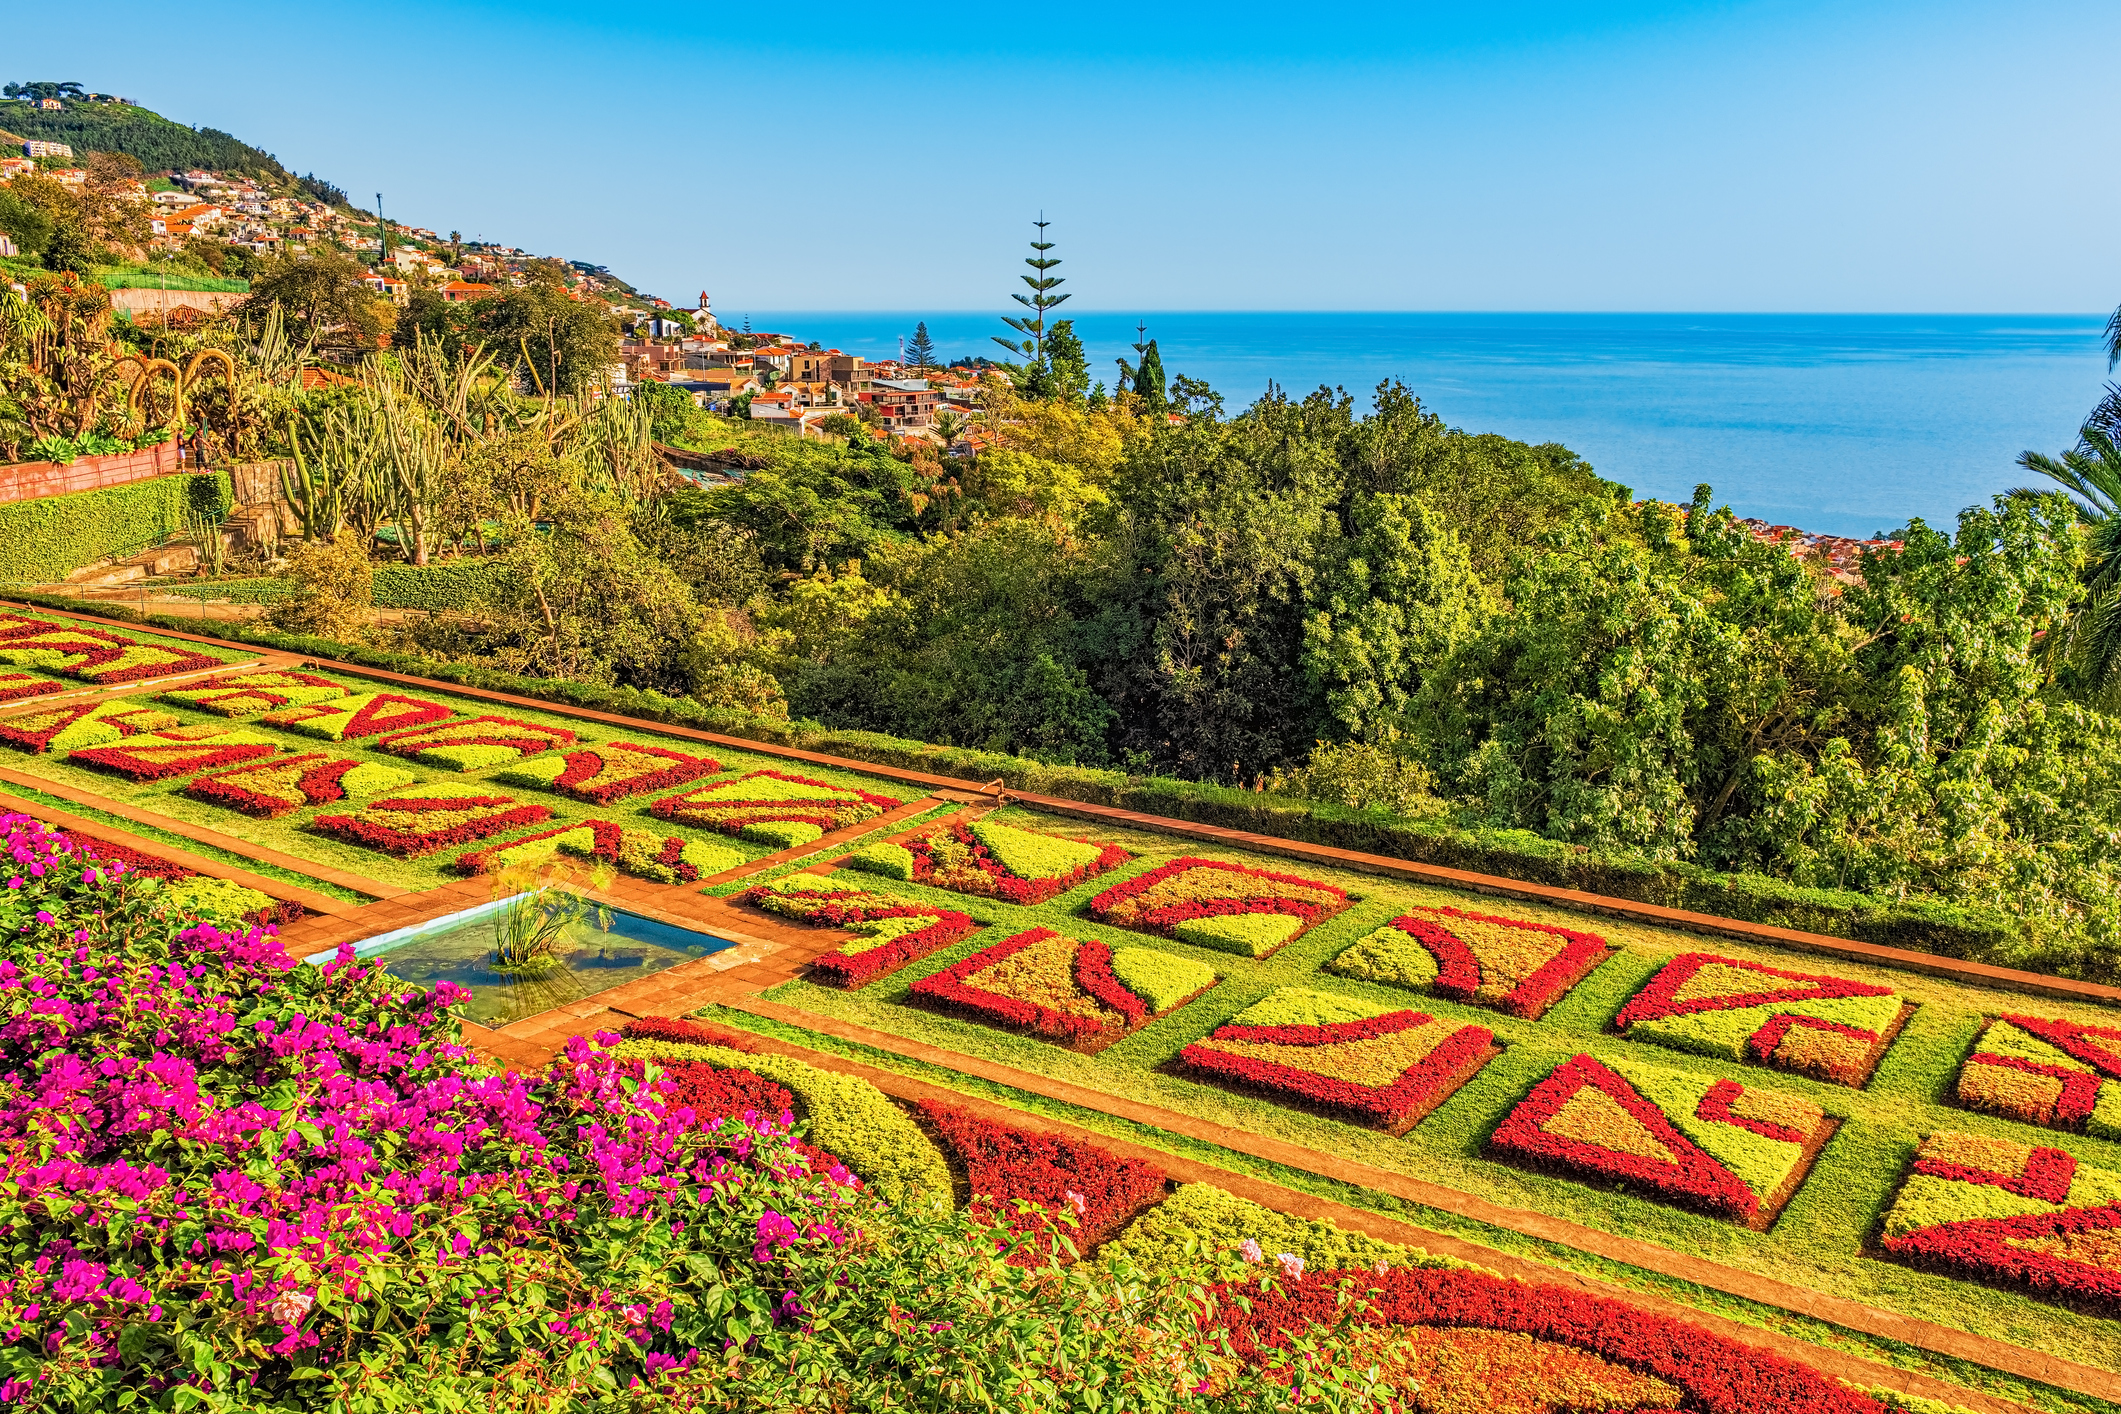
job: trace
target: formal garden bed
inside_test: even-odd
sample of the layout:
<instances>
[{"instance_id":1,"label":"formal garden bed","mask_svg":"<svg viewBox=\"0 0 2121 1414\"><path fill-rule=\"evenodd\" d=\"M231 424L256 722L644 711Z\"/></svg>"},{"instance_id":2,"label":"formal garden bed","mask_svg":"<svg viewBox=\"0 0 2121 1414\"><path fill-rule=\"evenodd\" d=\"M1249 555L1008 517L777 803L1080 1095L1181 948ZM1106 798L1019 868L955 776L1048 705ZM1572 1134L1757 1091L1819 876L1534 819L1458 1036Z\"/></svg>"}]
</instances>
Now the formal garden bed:
<instances>
[{"instance_id":1,"label":"formal garden bed","mask_svg":"<svg viewBox=\"0 0 2121 1414\"><path fill-rule=\"evenodd\" d=\"M859 987L960 941L980 927L972 918L959 911L910 902L843 879L800 873L738 893L737 901L808 925L852 931L856 936L812 961L812 980L843 988Z\"/></svg>"}]
</instances>

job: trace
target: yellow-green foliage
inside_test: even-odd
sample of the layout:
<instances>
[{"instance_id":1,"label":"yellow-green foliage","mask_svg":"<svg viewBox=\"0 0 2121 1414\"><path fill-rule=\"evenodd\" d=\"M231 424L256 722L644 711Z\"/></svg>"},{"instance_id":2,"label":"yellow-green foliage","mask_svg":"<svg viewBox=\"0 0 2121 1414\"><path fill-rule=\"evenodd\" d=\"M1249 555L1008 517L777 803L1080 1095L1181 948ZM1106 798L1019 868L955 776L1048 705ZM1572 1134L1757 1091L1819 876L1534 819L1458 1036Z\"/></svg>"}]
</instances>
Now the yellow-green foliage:
<instances>
[{"instance_id":1,"label":"yellow-green foliage","mask_svg":"<svg viewBox=\"0 0 2121 1414\"><path fill-rule=\"evenodd\" d=\"M1324 1025L1385 1015L1399 1008L1292 986L1278 989L1230 1019L1230 1024L1250 1026Z\"/></svg>"},{"instance_id":2,"label":"yellow-green foliage","mask_svg":"<svg viewBox=\"0 0 2121 1414\"><path fill-rule=\"evenodd\" d=\"M1218 915L1181 921L1171 926L1173 933L1181 939L1199 946L1257 958L1271 952L1305 925L1302 919L1291 915L1267 913L1260 914Z\"/></svg>"},{"instance_id":3,"label":"yellow-green foliage","mask_svg":"<svg viewBox=\"0 0 2121 1414\"><path fill-rule=\"evenodd\" d=\"M903 846L886 842L878 842L855 851L849 856L848 863L851 867L900 881L912 881L914 860L910 851Z\"/></svg>"},{"instance_id":4,"label":"yellow-green foliage","mask_svg":"<svg viewBox=\"0 0 2121 1414\"><path fill-rule=\"evenodd\" d=\"M227 472L152 477L118 486L0 504L0 587L19 588L60 580L79 567L138 551L183 530L186 513L211 515L218 522L234 504Z\"/></svg>"},{"instance_id":5,"label":"yellow-green foliage","mask_svg":"<svg viewBox=\"0 0 2121 1414\"><path fill-rule=\"evenodd\" d=\"M1239 1251L1247 1239L1257 1242L1263 1261L1271 1265L1284 1252L1302 1258L1310 1270L1373 1269L1381 1262L1391 1266L1481 1270L1473 1264L1343 1230L1327 1220L1290 1217L1202 1182L1184 1185L1163 1204L1142 1214L1120 1236L1100 1248L1098 1260L1109 1264L1120 1257L1147 1271L1169 1270L1191 1239L1199 1252L1226 1268L1242 1269L1246 1265Z\"/></svg>"},{"instance_id":6,"label":"yellow-green foliage","mask_svg":"<svg viewBox=\"0 0 2121 1414\"><path fill-rule=\"evenodd\" d=\"M786 1086L806 1112L809 1141L839 1157L849 1168L889 1198L950 1197L953 1181L943 1156L913 1121L876 1087L858 1078L825 1071L786 1057L748 1054L722 1047L626 1040L613 1049L619 1056L652 1060L700 1060L721 1068L745 1069Z\"/></svg>"},{"instance_id":7,"label":"yellow-green foliage","mask_svg":"<svg viewBox=\"0 0 2121 1414\"><path fill-rule=\"evenodd\" d=\"M1112 969L1121 984L1143 1000L1151 1013L1162 1012L1213 983L1218 975L1207 964L1143 948L1116 948L1112 955Z\"/></svg>"},{"instance_id":8,"label":"yellow-green foliage","mask_svg":"<svg viewBox=\"0 0 2121 1414\"><path fill-rule=\"evenodd\" d=\"M1376 930L1351 946L1332 961L1328 970L1341 975L1368 981L1425 989L1438 975L1438 966L1432 953L1413 937L1397 928L1387 925Z\"/></svg>"},{"instance_id":9,"label":"yellow-green foliage","mask_svg":"<svg viewBox=\"0 0 2121 1414\"><path fill-rule=\"evenodd\" d=\"M164 884L160 896L170 907L219 924L242 927L246 916L273 905L274 900L266 894L230 881L203 875L195 875Z\"/></svg>"},{"instance_id":10,"label":"yellow-green foliage","mask_svg":"<svg viewBox=\"0 0 2121 1414\"><path fill-rule=\"evenodd\" d=\"M970 825L970 833L1012 874L1025 879L1056 878L1095 862L1102 852L1098 847L1042 834L994 824L984 819Z\"/></svg>"}]
</instances>

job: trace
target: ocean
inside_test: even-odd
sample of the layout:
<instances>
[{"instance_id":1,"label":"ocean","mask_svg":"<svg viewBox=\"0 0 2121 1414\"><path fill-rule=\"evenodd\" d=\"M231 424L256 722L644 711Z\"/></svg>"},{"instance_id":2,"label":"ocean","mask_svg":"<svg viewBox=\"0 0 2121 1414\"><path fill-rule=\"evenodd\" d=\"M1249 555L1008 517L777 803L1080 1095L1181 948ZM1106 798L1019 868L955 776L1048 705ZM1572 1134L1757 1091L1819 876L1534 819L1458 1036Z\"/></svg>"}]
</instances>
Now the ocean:
<instances>
[{"instance_id":1,"label":"ocean","mask_svg":"<svg viewBox=\"0 0 2121 1414\"><path fill-rule=\"evenodd\" d=\"M1324 313L1084 313L1074 315L1096 377L1113 384L1116 356L1131 360L1138 319L1157 340L1166 371L1208 380L1233 412L1262 395L1271 379L1296 396L1322 385L1347 387L1364 409L1378 381L1397 377L1452 426L1569 446L1604 475L1644 495L1685 502L1703 480L1738 513L1818 532L1863 537L1919 519L1949 527L1961 509L2028 481L2013 461L2026 448L2059 453L2100 396L2107 369L2099 344L2105 316ZM749 313L752 325L874 358L896 356L898 341L924 319L942 355L1002 355L989 336L1007 332L996 313L763 312ZM718 316L738 325L746 312L718 308Z\"/></svg>"}]
</instances>

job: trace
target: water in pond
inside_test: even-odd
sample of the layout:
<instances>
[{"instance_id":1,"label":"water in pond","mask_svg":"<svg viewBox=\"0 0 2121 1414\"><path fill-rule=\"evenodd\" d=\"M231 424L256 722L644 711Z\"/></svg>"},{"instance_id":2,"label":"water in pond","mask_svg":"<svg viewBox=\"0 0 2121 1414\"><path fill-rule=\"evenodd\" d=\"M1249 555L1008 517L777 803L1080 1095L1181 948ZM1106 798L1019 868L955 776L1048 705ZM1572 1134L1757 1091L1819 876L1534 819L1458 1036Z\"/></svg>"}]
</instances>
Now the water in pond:
<instances>
[{"instance_id":1,"label":"water in pond","mask_svg":"<svg viewBox=\"0 0 2121 1414\"><path fill-rule=\"evenodd\" d=\"M526 977L491 967L499 916L507 899L365 941L356 947L361 957L382 956L390 975L420 986L447 979L468 988L472 995L462 1014L469 1020L493 1027L576 1001L734 945L732 941L618 910L608 912L609 929L599 927L593 917L571 925L556 953L560 965Z\"/></svg>"}]
</instances>

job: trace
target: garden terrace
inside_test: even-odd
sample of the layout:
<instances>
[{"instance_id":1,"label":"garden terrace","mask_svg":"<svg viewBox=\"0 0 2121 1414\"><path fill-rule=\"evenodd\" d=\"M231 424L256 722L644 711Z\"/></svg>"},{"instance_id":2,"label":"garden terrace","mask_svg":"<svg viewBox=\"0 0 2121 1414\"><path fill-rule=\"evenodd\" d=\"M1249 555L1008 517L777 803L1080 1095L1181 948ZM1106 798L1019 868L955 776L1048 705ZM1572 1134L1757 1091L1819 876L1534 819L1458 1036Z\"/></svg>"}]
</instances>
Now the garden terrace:
<instances>
[{"instance_id":1,"label":"garden terrace","mask_svg":"<svg viewBox=\"0 0 2121 1414\"><path fill-rule=\"evenodd\" d=\"M2094 1118L2107 1071L2094 1052L2119 1017L2105 988L2023 977L1717 920L1718 936L1521 897L1438 886L1333 850L1268 852L1190 826L1002 807L960 781L785 752L696 731L184 639L213 662L194 676L90 693L47 663L6 667L58 691L0 702L0 792L152 858L157 851L322 902L284 930L288 950L305 955L465 910L489 898L493 869L563 854L617 865L607 901L736 947L467 1037L494 1058L537 1068L569 1038L651 1015L693 1014L717 1055L666 1058L726 1071L753 1045L835 1075L863 1073L950 1103L997 1103L1029 1133L1056 1122L1179 1177L1209 1171L1289 1195L1274 1220L1329 1198L1366 1231L1426 1234L1431 1252L1483 1253L1496 1271L1534 1253L1555 1279L1606 1278L1699 1313L1811 1333L1886 1382L1895 1363L1957 1378L1953 1403L2091 1410L2121 1392L2121 1324L2103 1307L2033 1280L1889 1247L1887 1213L1902 1210L1925 1142L1946 1133L2067 1154L2077 1175L2121 1172L2121 1147ZM1281 1044L1290 1053L1406 1035L1376 1023L1413 1015L1450 1039L1483 1037L1483 1063L1423 1091L1434 1103L1396 1136L1397 1118L1195 1068L1186 1055ZM1013 879L1075 878L1029 902L876 866L961 825L975 842L1039 835L1095 852L1045 862L986 846ZM734 1105L791 1095L815 1146L859 1171L863 1144L845 1087L807 1079L817 1101L755 1059L752 1080L684 1072L695 1093ZM1594 1090L1635 1123L1604 1146L1625 1159L1647 1132L1691 1179L1667 1184L1521 1133L1586 1141L1555 1081ZM505 717L519 740L562 743L460 771L388 750L391 735ZM75 752L216 745L266 744L263 758L135 780ZM198 683L248 673L301 674L303 689L340 695L224 716ZM372 846L408 832L380 817L438 816L468 837L405 853ZM989 1143L981 1163L1054 1176L1056 1154L1029 1140ZM974 1163L894 1105L938 1159L928 1172L962 1195ZM2009 1108L1977 1067L2052 1080L2055 1100ZM1098 1019L1094 1047L983 999ZM1178 992L1120 964L1130 949L1215 981ZM1181 924L1272 917L1278 938L1187 937ZM585 800L557 783L617 782L705 766L695 777ZM2086 1244L2096 1225L2044 1197L2067 1221L2028 1240ZM775 812L811 812L793 843L745 834ZM41 748L19 723L86 702ZM993 971L1038 946L1063 965ZM1959 1204L1927 1227L1999 1216ZM1138 1016L1100 991L1107 973L1140 1008ZM1974 1059L1978 1053L2054 1067L2062 1076ZM1171 1197L1119 1228L1111 1246L1177 1200ZM1423 1346L1403 1356L1425 1370L1444 1357ZM1800 1030L1831 1038L1823 1048L1788 1045ZM929 877L962 886L963 861ZM57 742L82 721L96 742ZM1083 981L1088 943L1106 953ZM111 629L152 648L162 635ZM2020 1205L2009 1220L2058 1217Z\"/></svg>"}]
</instances>

